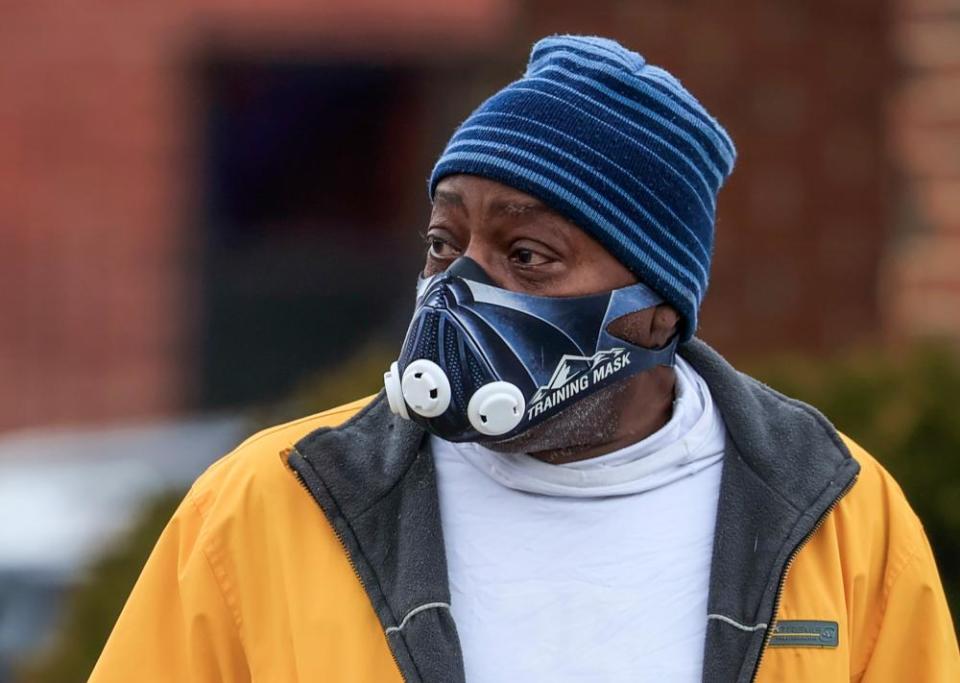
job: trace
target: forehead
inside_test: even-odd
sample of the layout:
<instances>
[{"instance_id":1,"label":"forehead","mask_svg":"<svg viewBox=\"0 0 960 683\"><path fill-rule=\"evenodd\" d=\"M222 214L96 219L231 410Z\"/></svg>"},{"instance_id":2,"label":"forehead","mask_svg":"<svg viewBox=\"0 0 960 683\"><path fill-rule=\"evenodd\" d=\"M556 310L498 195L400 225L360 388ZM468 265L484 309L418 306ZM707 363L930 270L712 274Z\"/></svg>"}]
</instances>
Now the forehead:
<instances>
[{"instance_id":1,"label":"forehead","mask_svg":"<svg viewBox=\"0 0 960 683\"><path fill-rule=\"evenodd\" d=\"M467 211L478 208L516 215L532 213L548 213L557 215L538 199L526 193L496 181L476 176L460 174L446 177L438 183L434 196L433 205L435 209L453 208Z\"/></svg>"}]
</instances>

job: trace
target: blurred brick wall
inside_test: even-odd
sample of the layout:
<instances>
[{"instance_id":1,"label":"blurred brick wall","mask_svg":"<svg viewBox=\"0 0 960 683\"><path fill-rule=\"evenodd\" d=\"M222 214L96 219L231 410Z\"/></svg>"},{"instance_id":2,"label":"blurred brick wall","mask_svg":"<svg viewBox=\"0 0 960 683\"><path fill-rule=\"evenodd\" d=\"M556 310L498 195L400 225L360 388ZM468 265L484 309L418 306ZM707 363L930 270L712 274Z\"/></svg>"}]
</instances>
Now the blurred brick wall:
<instances>
[{"instance_id":1,"label":"blurred brick wall","mask_svg":"<svg viewBox=\"0 0 960 683\"><path fill-rule=\"evenodd\" d=\"M488 39L502 18L504 3L496 0L390 2L382 0L319 3L302 0L210 0L122 3L66 3L55 0L19 0L0 7L0 339L0 430L33 425L84 422L168 413L183 408L190 380L191 306L196 295L190 267L196 236L187 233L198 165L194 103L189 100L189 61L211 42L257 53L354 54L437 51L442 39L455 41L457 50Z\"/></svg>"},{"instance_id":2,"label":"blurred brick wall","mask_svg":"<svg viewBox=\"0 0 960 683\"><path fill-rule=\"evenodd\" d=\"M720 4L709 0L577 3L560 12L550 0L530 0L527 18L529 36L558 32L600 33L615 37L644 54L650 62L669 68L727 128L738 146L738 165L720 196L714 269L699 334L732 357L740 358L760 352L787 350L821 352L875 340L881 328L876 298L877 275L888 228L888 164L885 157L885 100L890 83L889 20L885 3L874 0L754 0Z\"/></svg>"},{"instance_id":3,"label":"blurred brick wall","mask_svg":"<svg viewBox=\"0 0 960 683\"><path fill-rule=\"evenodd\" d=\"M429 93L437 152L456 121L494 88L521 73L530 41L550 32L602 33L617 38L676 73L730 130L740 149L738 167L721 196L715 269L704 313L702 335L734 358L783 349L823 352L918 330L960 335L960 209L957 205L960 172L959 0L752 0L730 4L697 0L595 0L591 3L526 0L308 2L304 0L179 0L175 2L100 4L17 0L0 12L0 428L133 417L181 410L189 390L196 281L193 268L198 178L197 107L191 87L191 61L214 45L240 55L294 54L316 59L343 54L389 59L400 52L443 63L458 53L471 53L459 90Z\"/></svg>"},{"instance_id":4,"label":"blurred brick wall","mask_svg":"<svg viewBox=\"0 0 960 683\"><path fill-rule=\"evenodd\" d=\"M886 322L890 335L897 340L918 336L940 336L960 343L960 0L897 0L893 37L899 69L895 94L890 109L891 142L899 176L895 230L890 245L884 293L890 304Z\"/></svg>"}]
</instances>

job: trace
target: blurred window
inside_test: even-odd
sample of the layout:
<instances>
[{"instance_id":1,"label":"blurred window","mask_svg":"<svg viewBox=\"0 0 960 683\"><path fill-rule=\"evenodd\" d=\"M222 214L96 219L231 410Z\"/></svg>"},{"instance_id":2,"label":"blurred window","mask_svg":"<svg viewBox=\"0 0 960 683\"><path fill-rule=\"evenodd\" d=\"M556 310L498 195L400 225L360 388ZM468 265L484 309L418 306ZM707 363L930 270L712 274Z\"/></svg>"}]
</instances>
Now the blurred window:
<instances>
[{"instance_id":1,"label":"blurred window","mask_svg":"<svg viewBox=\"0 0 960 683\"><path fill-rule=\"evenodd\" d=\"M198 334L202 367L197 388L201 407L214 408L270 400L284 395L302 376L336 364L399 317L403 319L412 303L416 239L409 208L413 191L423 200L425 173L417 156L421 146L419 74L412 67L341 63L300 64L219 60L207 63L201 82L207 104L203 143L205 155L203 197L202 302ZM410 293L396 285L410 280Z\"/></svg>"}]
</instances>

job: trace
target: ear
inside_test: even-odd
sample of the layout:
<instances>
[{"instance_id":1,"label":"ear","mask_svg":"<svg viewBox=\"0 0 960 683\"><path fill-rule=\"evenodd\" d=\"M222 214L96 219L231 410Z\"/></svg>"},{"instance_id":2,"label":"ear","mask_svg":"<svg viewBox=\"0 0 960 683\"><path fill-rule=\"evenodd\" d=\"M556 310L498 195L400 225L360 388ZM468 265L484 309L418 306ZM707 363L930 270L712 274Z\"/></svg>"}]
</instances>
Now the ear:
<instances>
[{"instance_id":1,"label":"ear","mask_svg":"<svg viewBox=\"0 0 960 683\"><path fill-rule=\"evenodd\" d=\"M668 304L662 304L655 307L655 313L651 333L653 338L654 346L659 347L665 345L678 331L680 323L680 315L673 307Z\"/></svg>"},{"instance_id":2,"label":"ear","mask_svg":"<svg viewBox=\"0 0 960 683\"><path fill-rule=\"evenodd\" d=\"M634 312L616 319L608 325L607 330L610 334L623 339L635 345L647 348L658 348L666 344L677 331L680 320L680 316L673 307L667 304L660 305Z\"/></svg>"}]
</instances>

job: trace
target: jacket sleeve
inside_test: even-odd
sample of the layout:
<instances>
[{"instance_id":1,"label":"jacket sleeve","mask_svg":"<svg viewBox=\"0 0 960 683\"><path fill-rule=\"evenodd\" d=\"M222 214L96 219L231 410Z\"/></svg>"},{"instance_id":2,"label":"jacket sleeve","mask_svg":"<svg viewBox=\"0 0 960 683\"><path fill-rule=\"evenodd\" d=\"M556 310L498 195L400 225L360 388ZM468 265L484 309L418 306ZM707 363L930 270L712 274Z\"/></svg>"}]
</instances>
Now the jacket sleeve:
<instances>
[{"instance_id":1,"label":"jacket sleeve","mask_svg":"<svg viewBox=\"0 0 960 683\"><path fill-rule=\"evenodd\" d=\"M239 634L239 618L235 615L224 576L211 561L210 547L205 547L203 521L191 493L187 495L161 535L121 613L89 680L93 683L140 681L246 681L250 679Z\"/></svg>"},{"instance_id":2,"label":"jacket sleeve","mask_svg":"<svg viewBox=\"0 0 960 683\"><path fill-rule=\"evenodd\" d=\"M906 559L899 571L889 577L883 615L867 666L860 680L864 683L874 683L900 681L915 681L927 683L943 683L960 681L960 657L956 635L931 549L921 529L919 549Z\"/></svg>"}]
</instances>

